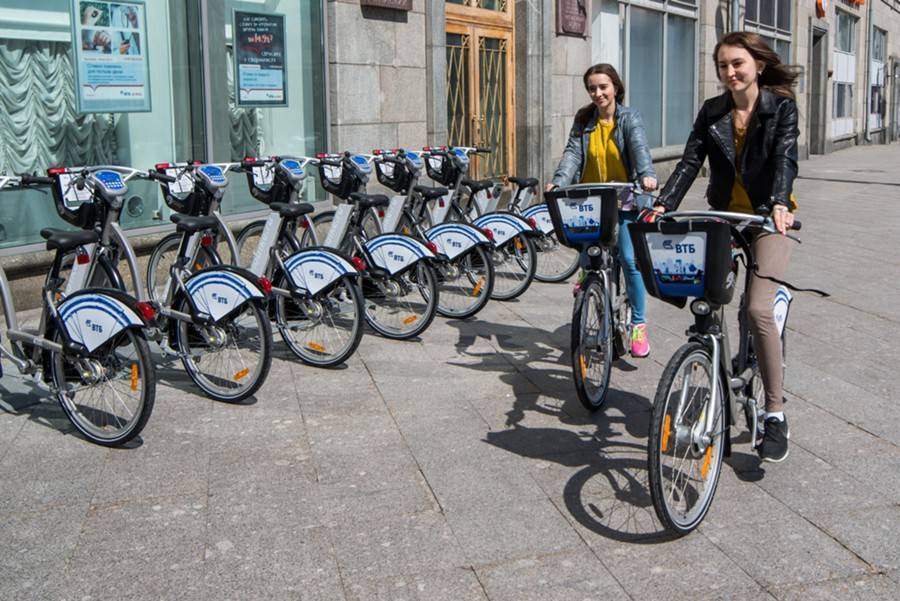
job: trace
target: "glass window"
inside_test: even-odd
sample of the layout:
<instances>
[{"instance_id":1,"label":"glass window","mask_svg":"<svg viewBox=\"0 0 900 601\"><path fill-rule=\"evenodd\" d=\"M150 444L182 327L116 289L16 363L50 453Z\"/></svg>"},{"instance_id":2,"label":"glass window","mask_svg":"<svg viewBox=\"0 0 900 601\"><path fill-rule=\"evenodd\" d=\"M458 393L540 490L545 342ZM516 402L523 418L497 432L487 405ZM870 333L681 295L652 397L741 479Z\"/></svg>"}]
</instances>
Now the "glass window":
<instances>
[{"instance_id":1,"label":"glass window","mask_svg":"<svg viewBox=\"0 0 900 601\"><path fill-rule=\"evenodd\" d=\"M774 27L776 23L775 12L775 0L760 0L759 5L759 23Z\"/></svg>"},{"instance_id":2,"label":"glass window","mask_svg":"<svg viewBox=\"0 0 900 601\"><path fill-rule=\"evenodd\" d=\"M784 30L791 30L791 2L783 0L779 0L777 7L777 28Z\"/></svg>"},{"instance_id":3,"label":"glass window","mask_svg":"<svg viewBox=\"0 0 900 601\"><path fill-rule=\"evenodd\" d=\"M695 29L693 20L686 18L669 15L668 20L666 59L666 123L665 140L668 145L681 143L687 140L693 120L695 78L694 73L694 61L685 58L693 56L695 44L694 35Z\"/></svg>"},{"instance_id":4,"label":"glass window","mask_svg":"<svg viewBox=\"0 0 900 601\"><path fill-rule=\"evenodd\" d=\"M853 54L855 54L855 25L856 19L848 13L841 11L837 11L837 27L836 44L837 50Z\"/></svg>"},{"instance_id":5,"label":"glass window","mask_svg":"<svg viewBox=\"0 0 900 601\"><path fill-rule=\"evenodd\" d=\"M872 59L876 61L885 61L886 36L886 32L877 28L874 28L872 55Z\"/></svg>"},{"instance_id":6,"label":"glass window","mask_svg":"<svg viewBox=\"0 0 900 601\"><path fill-rule=\"evenodd\" d=\"M745 13L745 21L758 22L758 0L747 0L746 4Z\"/></svg>"},{"instance_id":7,"label":"glass window","mask_svg":"<svg viewBox=\"0 0 900 601\"><path fill-rule=\"evenodd\" d=\"M663 13L640 8L633 6L630 11L630 35L631 43L628 62L629 73L625 88L629 91L629 104L643 114L649 146L654 147L662 146L662 80L663 52Z\"/></svg>"},{"instance_id":8,"label":"glass window","mask_svg":"<svg viewBox=\"0 0 900 601\"><path fill-rule=\"evenodd\" d=\"M834 105L833 118L841 118L852 117L853 97L853 85L848 83L835 82L833 87L834 95Z\"/></svg>"}]
</instances>

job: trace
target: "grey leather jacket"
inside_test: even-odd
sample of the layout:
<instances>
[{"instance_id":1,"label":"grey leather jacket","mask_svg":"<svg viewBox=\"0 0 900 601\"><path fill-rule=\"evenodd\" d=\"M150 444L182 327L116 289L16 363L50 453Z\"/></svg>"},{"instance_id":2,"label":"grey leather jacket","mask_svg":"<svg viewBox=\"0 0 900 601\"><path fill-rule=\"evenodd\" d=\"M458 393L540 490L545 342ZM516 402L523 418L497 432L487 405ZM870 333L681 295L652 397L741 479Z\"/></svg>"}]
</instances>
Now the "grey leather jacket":
<instances>
[{"instance_id":1,"label":"grey leather jacket","mask_svg":"<svg viewBox=\"0 0 900 601\"><path fill-rule=\"evenodd\" d=\"M642 118L638 110L617 104L615 115L615 126L613 130L613 141L618 150L630 179L633 183L643 177L656 177L652 162ZM580 183L584 167L590 136L596 127L598 116L596 108L586 127L582 128L578 123L574 123L561 159L551 181L556 185L561 186Z\"/></svg>"}]
</instances>

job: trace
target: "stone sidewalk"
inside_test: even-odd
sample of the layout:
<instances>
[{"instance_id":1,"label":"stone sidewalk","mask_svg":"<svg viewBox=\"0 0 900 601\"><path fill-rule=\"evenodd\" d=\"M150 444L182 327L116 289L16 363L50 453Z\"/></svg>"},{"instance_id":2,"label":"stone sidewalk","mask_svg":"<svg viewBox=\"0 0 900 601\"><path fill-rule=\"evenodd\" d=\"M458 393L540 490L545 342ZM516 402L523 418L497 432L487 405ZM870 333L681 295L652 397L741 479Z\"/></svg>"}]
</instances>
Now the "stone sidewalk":
<instances>
[{"instance_id":1,"label":"stone sidewalk","mask_svg":"<svg viewBox=\"0 0 900 601\"><path fill-rule=\"evenodd\" d=\"M345 369L318 370L296 363L279 341L269 379L255 400L242 407L212 402L199 395L178 365L162 366L154 413L137 448L109 450L81 441L55 405L44 400L5 363L0 388L0 600L153 599L511 601L646 599L817 599L900 599L900 397L900 287L896 279L900 270L900 146L856 148L803 162L797 186L804 244L795 251L788 280L830 290L831 299L797 294L788 325L787 411L792 428L791 455L784 464L760 466L743 435L726 464L711 513L697 532L675 541L660 533L647 489L646 444L650 402L664 364L683 340L690 314L651 300L649 311L653 355L647 360L622 362L614 372L608 406L596 416L582 410L572 387L568 355L571 284L534 286L516 302L491 304L472 321L437 320L419 341L393 342L368 334ZM702 179L685 206L701 208Z\"/></svg>"}]
</instances>

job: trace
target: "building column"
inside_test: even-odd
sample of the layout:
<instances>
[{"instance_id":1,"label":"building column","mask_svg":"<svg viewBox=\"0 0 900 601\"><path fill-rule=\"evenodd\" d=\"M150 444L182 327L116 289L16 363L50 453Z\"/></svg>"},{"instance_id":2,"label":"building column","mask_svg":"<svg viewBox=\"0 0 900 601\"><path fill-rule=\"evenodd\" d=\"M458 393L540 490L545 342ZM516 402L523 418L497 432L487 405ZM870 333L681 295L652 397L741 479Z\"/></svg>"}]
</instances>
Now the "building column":
<instances>
[{"instance_id":1,"label":"building column","mask_svg":"<svg viewBox=\"0 0 900 601\"><path fill-rule=\"evenodd\" d=\"M515 120L517 146L514 176L537 177L545 181L549 179L554 167L551 163L553 56L553 37L554 9L552 0L517 0L515 7L516 64L515 73L517 108Z\"/></svg>"},{"instance_id":2,"label":"building column","mask_svg":"<svg viewBox=\"0 0 900 601\"><path fill-rule=\"evenodd\" d=\"M447 78L445 12L445 2L425 2L425 31L426 73L430 76L426 91L427 117L427 137L429 145L444 145L448 143L447 102Z\"/></svg>"}]
</instances>

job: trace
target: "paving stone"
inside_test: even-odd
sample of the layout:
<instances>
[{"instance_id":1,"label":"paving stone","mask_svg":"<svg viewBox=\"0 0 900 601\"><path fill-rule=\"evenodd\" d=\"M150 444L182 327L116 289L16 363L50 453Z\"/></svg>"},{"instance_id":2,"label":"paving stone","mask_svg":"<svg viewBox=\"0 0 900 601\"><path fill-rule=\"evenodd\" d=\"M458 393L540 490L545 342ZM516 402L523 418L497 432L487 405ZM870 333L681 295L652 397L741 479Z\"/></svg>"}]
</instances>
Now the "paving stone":
<instances>
[{"instance_id":1,"label":"paving stone","mask_svg":"<svg viewBox=\"0 0 900 601\"><path fill-rule=\"evenodd\" d=\"M837 540L876 569L883 572L900 572L900 546L897 541L900 536L900 506L894 504L888 506L866 508L836 512L823 512L814 516L811 520L821 527Z\"/></svg>"},{"instance_id":2,"label":"paving stone","mask_svg":"<svg viewBox=\"0 0 900 601\"><path fill-rule=\"evenodd\" d=\"M346 579L347 601L485 601L487 598L474 572L466 567L449 570L427 572L419 574L388 576L377 578L360 578L350 577Z\"/></svg>"},{"instance_id":3,"label":"paving stone","mask_svg":"<svg viewBox=\"0 0 900 601\"><path fill-rule=\"evenodd\" d=\"M842 601L848 599L852 599L856 601L892 601L900 597L900 585L886 577L881 575L875 575L813 583L785 589L775 589L775 594L780 601Z\"/></svg>"}]
</instances>

